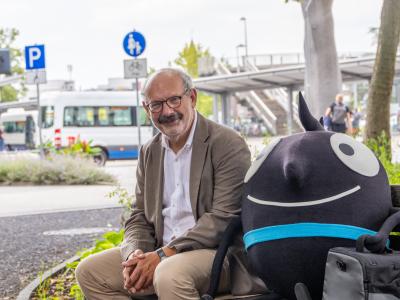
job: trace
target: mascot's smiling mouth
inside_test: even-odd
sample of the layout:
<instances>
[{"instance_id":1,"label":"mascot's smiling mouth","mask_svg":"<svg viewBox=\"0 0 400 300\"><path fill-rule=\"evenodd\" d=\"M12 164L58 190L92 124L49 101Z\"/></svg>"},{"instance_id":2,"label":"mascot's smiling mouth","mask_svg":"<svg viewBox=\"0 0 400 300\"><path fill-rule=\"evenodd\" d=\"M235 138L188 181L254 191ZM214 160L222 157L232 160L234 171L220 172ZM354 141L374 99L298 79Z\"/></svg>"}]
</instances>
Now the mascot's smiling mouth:
<instances>
[{"instance_id":1,"label":"mascot's smiling mouth","mask_svg":"<svg viewBox=\"0 0 400 300\"><path fill-rule=\"evenodd\" d=\"M361 188L358 184L357 186L351 189L336 195L329 197L317 200L312 201L300 202L292 202L294 203L286 202L276 202L261 200L256 198L249 195L247 197L249 200L258 204L270 206L287 207L299 207L317 205L333 201L349 195L361 189Z\"/></svg>"}]
</instances>

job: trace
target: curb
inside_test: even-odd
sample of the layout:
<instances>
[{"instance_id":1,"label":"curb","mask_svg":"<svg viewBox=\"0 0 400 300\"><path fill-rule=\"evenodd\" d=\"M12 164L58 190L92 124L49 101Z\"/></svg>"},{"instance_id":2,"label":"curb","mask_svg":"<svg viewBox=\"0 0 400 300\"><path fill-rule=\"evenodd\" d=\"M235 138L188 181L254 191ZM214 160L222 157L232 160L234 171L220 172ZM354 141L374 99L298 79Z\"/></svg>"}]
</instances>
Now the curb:
<instances>
[{"instance_id":1,"label":"curb","mask_svg":"<svg viewBox=\"0 0 400 300\"><path fill-rule=\"evenodd\" d=\"M29 300L32 294L37 287L43 282L47 279L61 270L64 269L67 263L71 263L80 259L80 256L76 255L71 258L48 270L44 272L41 276L37 277L26 286L18 295L16 299L19 300Z\"/></svg>"}]
</instances>

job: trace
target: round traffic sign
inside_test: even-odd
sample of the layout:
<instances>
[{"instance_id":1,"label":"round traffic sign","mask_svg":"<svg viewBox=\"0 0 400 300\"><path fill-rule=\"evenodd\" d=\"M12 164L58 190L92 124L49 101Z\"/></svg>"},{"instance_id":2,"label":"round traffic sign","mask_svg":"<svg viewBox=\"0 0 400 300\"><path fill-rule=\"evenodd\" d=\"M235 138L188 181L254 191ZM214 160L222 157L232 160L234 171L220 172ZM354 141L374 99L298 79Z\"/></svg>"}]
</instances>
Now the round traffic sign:
<instances>
[{"instance_id":1,"label":"round traffic sign","mask_svg":"<svg viewBox=\"0 0 400 300\"><path fill-rule=\"evenodd\" d=\"M146 42L144 37L141 33L136 31L133 31L128 33L125 37L123 41L123 47L125 51L129 56L136 57L140 55L144 52L146 46Z\"/></svg>"}]
</instances>

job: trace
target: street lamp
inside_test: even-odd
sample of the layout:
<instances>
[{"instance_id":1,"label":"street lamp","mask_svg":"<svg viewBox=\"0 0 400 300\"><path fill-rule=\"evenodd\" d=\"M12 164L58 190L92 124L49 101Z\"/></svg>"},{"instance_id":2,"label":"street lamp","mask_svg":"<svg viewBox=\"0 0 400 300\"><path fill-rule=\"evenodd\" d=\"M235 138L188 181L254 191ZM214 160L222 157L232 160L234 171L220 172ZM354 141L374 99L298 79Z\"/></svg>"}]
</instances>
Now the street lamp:
<instances>
[{"instance_id":1,"label":"street lamp","mask_svg":"<svg viewBox=\"0 0 400 300\"><path fill-rule=\"evenodd\" d=\"M245 54L245 63L246 61L245 65L246 67L248 56L248 49L247 32L247 21L245 17L241 17L240 20L241 21L243 21L244 25L244 38Z\"/></svg>"},{"instance_id":2,"label":"street lamp","mask_svg":"<svg viewBox=\"0 0 400 300\"><path fill-rule=\"evenodd\" d=\"M236 46L236 50L237 66L237 73L241 72L240 71L240 61L239 52L239 48L245 48L245 45L244 44L240 44Z\"/></svg>"}]
</instances>

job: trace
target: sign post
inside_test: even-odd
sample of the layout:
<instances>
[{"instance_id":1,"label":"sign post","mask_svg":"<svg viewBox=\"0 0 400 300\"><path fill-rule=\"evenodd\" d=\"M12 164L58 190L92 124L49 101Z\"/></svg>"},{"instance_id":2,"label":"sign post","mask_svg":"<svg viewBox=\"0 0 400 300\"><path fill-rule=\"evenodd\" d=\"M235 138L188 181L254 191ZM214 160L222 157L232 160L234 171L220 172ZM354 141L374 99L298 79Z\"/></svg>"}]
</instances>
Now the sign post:
<instances>
[{"instance_id":1,"label":"sign post","mask_svg":"<svg viewBox=\"0 0 400 300\"><path fill-rule=\"evenodd\" d=\"M26 74L26 84L36 84L37 97L38 117L39 141L39 146L40 156L42 160L44 157L43 145L42 134L42 111L40 105L40 90L39 85L47 82L46 78L45 63L45 52L44 45L36 45L32 46L25 46L25 60L27 73Z\"/></svg>"},{"instance_id":2,"label":"sign post","mask_svg":"<svg viewBox=\"0 0 400 300\"><path fill-rule=\"evenodd\" d=\"M0 49L0 74L4 74L9 75L11 74L10 52L10 50L8 49ZM0 103L2 100L2 88L0 85Z\"/></svg>"},{"instance_id":3,"label":"sign post","mask_svg":"<svg viewBox=\"0 0 400 300\"><path fill-rule=\"evenodd\" d=\"M138 78L147 77L147 59L137 59L137 57L143 53L146 47L146 42L144 36L140 33L134 30L128 33L124 38L123 43L123 47L127 55L134 57L134 59L128 60L124 60L124 78L128 79L135 78L136 94L137 101L136 110L136 116L138 132L138 154L141 146L140 116L139 89Z\"/></svg>"}]
</instances>

